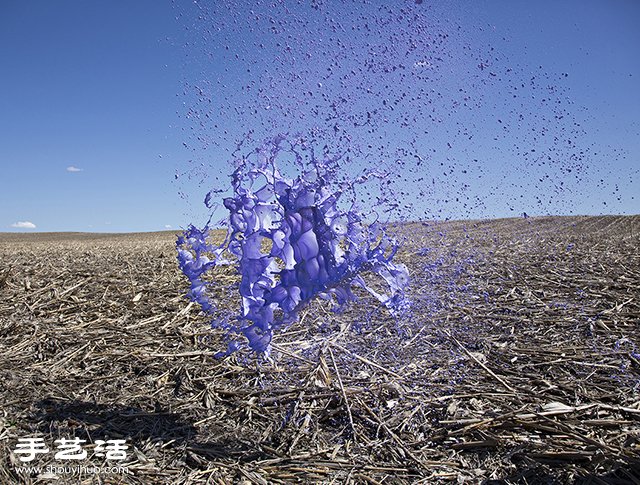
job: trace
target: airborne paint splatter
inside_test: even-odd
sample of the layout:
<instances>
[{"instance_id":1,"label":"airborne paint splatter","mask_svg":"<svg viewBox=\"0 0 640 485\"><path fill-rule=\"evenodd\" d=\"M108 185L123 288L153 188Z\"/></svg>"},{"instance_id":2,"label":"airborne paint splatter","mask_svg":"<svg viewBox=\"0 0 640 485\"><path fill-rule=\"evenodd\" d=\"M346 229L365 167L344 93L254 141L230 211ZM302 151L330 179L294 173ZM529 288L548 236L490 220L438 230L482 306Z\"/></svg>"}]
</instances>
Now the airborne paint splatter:
<instances>
[{"instance_id":1,"label":"airborne paint splatter","mask_svg":"<svg viewBox=\"0 0 640 485\"><path fill-rule=\"evenodd\" d=\"M182 270L191 280L190 298L201 305L202 310L213 315L216 309L208 294L204 274L217 265L232 263L224 258L226 251L237 260L241 281L242 311L234 324L214 319L214 326L223 327L229 334L244 334L252 351L268 354L274 330L295 321L300 310L317 296L327 299L335 298L339 306L356 299L350 288L355 285L365 289L397 316L409 308L404 292L409 280L407 267L391 262L399 246L386 233L378 221L367 222L353 201L358 185L365 185L369 180L386 177L384 173L368 172L353 180L338 182L336 158L316 159L312 149L301 140L290 142L284 137L279 137L252 154L237 161L233 177L234 196L224 199L224 205L230 213L227 237L220 246L214 247L207 242L208 228L201 230L192 226L178 240L178 259ZM286 178L280 172L276 159L284 153L293 154L301 174L294 179ZM390 291L385 295L368 285L362 275L366 271L382 276ZM236 339L229 344L227 354L238 350L242 343ZM347 209L340 209L340 199L351 199ZM210 192L204 202L210 202Z\"/></svg>"},{"instance_id":2,"label":"airborne paint splatter","mask_svg":"<svg viewBox=\"0 0 640 485\"><path fill-rule=\"evenodd\" d=\"M233 169L220 163L243 158L237 153L273 138L275 133L300 133L308 146L320 153L336 153L332 184L352 180L375 167L386 176L372 179L351 195L361 210L378 212L386 220L434 220L574 213L576 200L587 186L601 188L598 163L610 155L603 146L595 150L585 127L591 115L570 98L570 74L530 63L524 54L513 60L508 39L477 12L468 16L468 6L458 7L440 2L338 0L334 2L310 1L194 2L193 9L180 13L188 28L185 51L193 66L182 96L187 124L185 145L192 153L192 163L184 172L215 193L207 201L224 196L238 200L237 183L231 193L226 175ZM448 255L425 267L432 277L457 281L464 268L481 258L480 249L475 248L467 254ZM437 306L442 294L426 295L415 306ZM462 299L466 287L446 284L448 294ZM304 171L283 175L291 184ZM213 205L213 218L222 217L221 207ZM288 306L296 298L268 303ZM204 235L192 229L196 246ZM282 320L267 317L268 329ZM266 267L255 273L257 279L269 273ZM281 282L269 281L267 285L272 289ZM254 348L263 348L258 335ZM243 299L256 296L246 290ZM236 256L245 257L243 247ZM227 204L226 210L239 211Z\"/></svg>"},{"instance_id":3,"label":"airborne paint splatter","mask_svg":"<svg viewBox=\"0 0 640 485\"><path fill-rule=\"evenodd\" d=\"M186 51L200 77L190 76L183 97L188 125L187 147L193 152L192 176L205 179L218 172L221 160L230 160L239 140L259 142L281 132L300 132L337 152L353 154L348 169L355 173L374 165L396 173L384 186L393 195L396 202L389 215L398 220L499 217L522 214L574 213L576 199L587 186L596 186L601 162L614 155L601 146L595 150L584 126L591 115L574 103L569 94L570 74L527 63L526 55L512 59L509 40L489 25L480 12L434 2L361 2L344 0L333 2L195 2L196 11L182 14L193 22ZM228 184L223 178L205 182L224 189ZM376 193L362 195L363 202L376 199Z\"/></svg>"}]
</instances>

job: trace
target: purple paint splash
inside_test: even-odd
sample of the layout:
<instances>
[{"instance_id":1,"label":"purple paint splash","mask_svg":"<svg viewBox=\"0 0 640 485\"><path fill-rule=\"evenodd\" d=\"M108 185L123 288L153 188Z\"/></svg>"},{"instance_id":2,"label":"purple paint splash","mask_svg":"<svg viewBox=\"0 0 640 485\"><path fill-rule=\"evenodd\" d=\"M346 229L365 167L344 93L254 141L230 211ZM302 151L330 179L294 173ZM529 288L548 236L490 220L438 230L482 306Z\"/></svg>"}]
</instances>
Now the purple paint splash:
<instances>
[{"instance_id":1,"label":"purple paint splash","mask_svg":"<svg viewBox=\"0 0 640 485\"><path fill-rule=\"evenodd\" d=\"M210 230L207 224L202 230L191 225L177 241L179 266L192 283L187 297L199 304L204 312L213 316L216 306L210 297L204 275L216 266L236 263L241 276L240 291L242 307L234 322L214 318L211 325L227 331L230 341L226 352L220 352L217 356L229 355L243 346L242 334L251 350L268 355L274 331L296 321L300 310L317 297L335 301L338 308L356 299L351 287L360 287L375 297L394 315L401 315L410 305L404 293L409 281L408 269L402 264L392 262L399 247L397 241L390 237L374 211L367 214L360 212L354 202L357 188L371 180L386 178L386 173L371 171L352 179L339 179L339 157L325 155L322 159L316 159L312 148L302 140L289 141L282 135L238 162L232 176L233 196L224 199L224 206L229 212L226 238L220 246L214 246L207 242ZM298 175L290 178L283 175L278 165L278 158L283 152L294 156ZM387 285L386 293L374 290L363 277L364 272L377 274ZM205 200L208 207L212 208L210 191Z\"/></svg>"}]
</instances>

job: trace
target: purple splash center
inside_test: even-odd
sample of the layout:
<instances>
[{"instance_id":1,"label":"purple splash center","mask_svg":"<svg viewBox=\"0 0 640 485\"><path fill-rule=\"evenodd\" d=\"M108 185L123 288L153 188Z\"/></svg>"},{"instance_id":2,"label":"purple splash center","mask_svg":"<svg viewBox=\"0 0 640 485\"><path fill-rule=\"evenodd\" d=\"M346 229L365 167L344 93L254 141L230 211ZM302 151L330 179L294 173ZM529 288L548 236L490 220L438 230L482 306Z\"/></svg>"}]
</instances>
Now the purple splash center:
<instances>
[{"instance_id":1,"label":"purple splash center","mask_svg":"<svg viewBox=\"0 0 640 485\"><path fill-rule=\"evenodd\" d=\"M227 351L217 355L227 355L242 347L242 341L232 336L245 335L249 348L258 353L269 353L274 331L297 320L300 310L316 297L336 301L336 310L356 298L351 287L361 287L375 297L396 316L409 308L404 292L409 280L407 267L392 261L399 247L397 242L387 234L383 224L376 221L368 223L352 202L348 209L341 209L339 202L348 193L354 193L355 186L384 175L371 173L349 181L336 182L335 159L315 160L297 178L287 178L280 173L275 161L277 150L257 150L257 161L250 163L245 159L239 162L232 179L234 196L224 199L224 205L229 212L227 234L224 242L217 247L208 243L209 231L208 225L201 230L191 225L177 241L179 266L192 283L187 297L199 304L204 312L213 315L216 309L207 291L210 284L203 279L204 275L215 266L232 264L235 259L241 278L239 290L242 298L241 312L231 324L228 319L213 319L212 326L226 329L231 339ZM363 278L363 272L376 273L387 285L384 293L374 290ZM211 192L204 201L210 207Z\"/></svg>"}]
</instances>

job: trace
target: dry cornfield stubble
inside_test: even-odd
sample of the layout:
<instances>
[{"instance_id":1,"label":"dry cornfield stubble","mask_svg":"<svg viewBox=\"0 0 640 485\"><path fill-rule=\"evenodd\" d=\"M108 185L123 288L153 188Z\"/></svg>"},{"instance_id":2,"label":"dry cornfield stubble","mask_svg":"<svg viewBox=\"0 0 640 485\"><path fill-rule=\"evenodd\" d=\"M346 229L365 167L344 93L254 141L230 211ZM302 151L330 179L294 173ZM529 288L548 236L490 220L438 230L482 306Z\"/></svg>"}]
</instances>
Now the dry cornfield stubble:
<instances>
[{"instance_id":1,"label":"dry cornfield stubble","mask_svg":"<svg viewBox=\"0 0 640 485\"><path fill-rule=\"evenodd\" d=\"M241 353L218 362L211 356L223 347L220 334L209 329L198 308L183 298L188 284L176 265L173 233L113 235L63 234L0 234L0 389L3 413L0 417L0 483L47 483L46 476L19 474L13 448L20 437L43 437L47 444L58 438L125 438L130 447L125 465L129 475L80 475L81 483L436 483L440 482L503 483L639 483L640 473L640 349L634 346L640 342L640 216L513 219L403 225L397 229L408 238L398 258L411 269L414 313L397 324L367 296L337 315L327 302L315 302L302 313L302 321L276 336L272 361L258 366ZM216 272L218 304L230 310L237 310L237 276L228 268ZM56 462L50 453L31 462L43 467ZM88 444L89 456L83 463L103 464ZM62 475L56 483L78 483L78 476Z\"/></svg>"}]
</instances>

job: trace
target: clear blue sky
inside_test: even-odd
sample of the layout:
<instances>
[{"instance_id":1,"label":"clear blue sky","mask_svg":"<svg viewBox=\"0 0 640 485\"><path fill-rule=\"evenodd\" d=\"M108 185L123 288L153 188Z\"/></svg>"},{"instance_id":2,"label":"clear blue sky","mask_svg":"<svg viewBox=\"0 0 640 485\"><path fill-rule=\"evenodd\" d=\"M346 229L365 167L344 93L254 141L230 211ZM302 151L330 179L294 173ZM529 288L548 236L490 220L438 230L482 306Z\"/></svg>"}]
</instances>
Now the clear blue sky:
<instances>
[{"instance_id":1,"label":"clear blue sky","mask_svg":"<svg viewBox=\"0 0 640 485\"><path fill-rule=\"evenodd\" d=\"M376 25L374 19L392 18L370 5L345 14L340 2L286 2L297 21L270 22L268 10L258 2L230 8L217 1L200 9L191 2L135 1L4 1L0 5L0 157L3 182L0 192L0 231L148 231L205 222L201 201L216 176L224 181L231 168L226 162L235 140L250 128L262 135L311 122L314 106L323 115L340 90L326 70L335 59L335 70L347 72L354 66L349 51L360 61L379 58L367 51L371 39L391 32L399 45L420 33L410 21ZM401 104L373 129L390 143L374 156L391 156L394 148L411 145L413 152L430 157L423 165L408 167L404 187L424 204L413 208L417 216L507 216L519 213L639 213L640 177L640 3L634 0L500 1L466 1L430 10L432 2L426 0L418 5L413 2L386 2L430 17L433 31L426 30L430 55L407 56L414 69L403 81L390 75L389 97L415 92L411 83L421 82L419 104L431 96L431 111ZM374 68L360 73L346 90L354 116L377 106L358 90L367 80L378 94L386 88ZM371 13L370 37L349 31L319 40L326 18L365 23ZM308 88L323 99L306 107L303 99ZM423 177L433 181L429 194L417 195ZM559 183L570 190L556 197L545 198ZM574 142L546 143L556 132ZM379 67L404 61L382 56ZM569 159L586 150L585 159L572 165ZM537 165L540 152L550 156L549 164ZM401 113L413 118L409 126L400 126ZM287 34L300 41L286 51ZM513 99L508 90L527 82ZM547 116L562 111L562 119L550 122ZM366 143L366 136L353 129L353 136ZM286 78L296 68L306 76ZM348 41L342 57L334 49ZM451 33L438 42L435 33ZM309 3L321 3L319 10L309 8ZM546 105L547 101L562 107L560 111ZM312 60L303 60L305 52L313 53ZM472 107L460 108L466 97ZM300 22L309 17L315 24Z\"/></svg>"}]
</instances>

